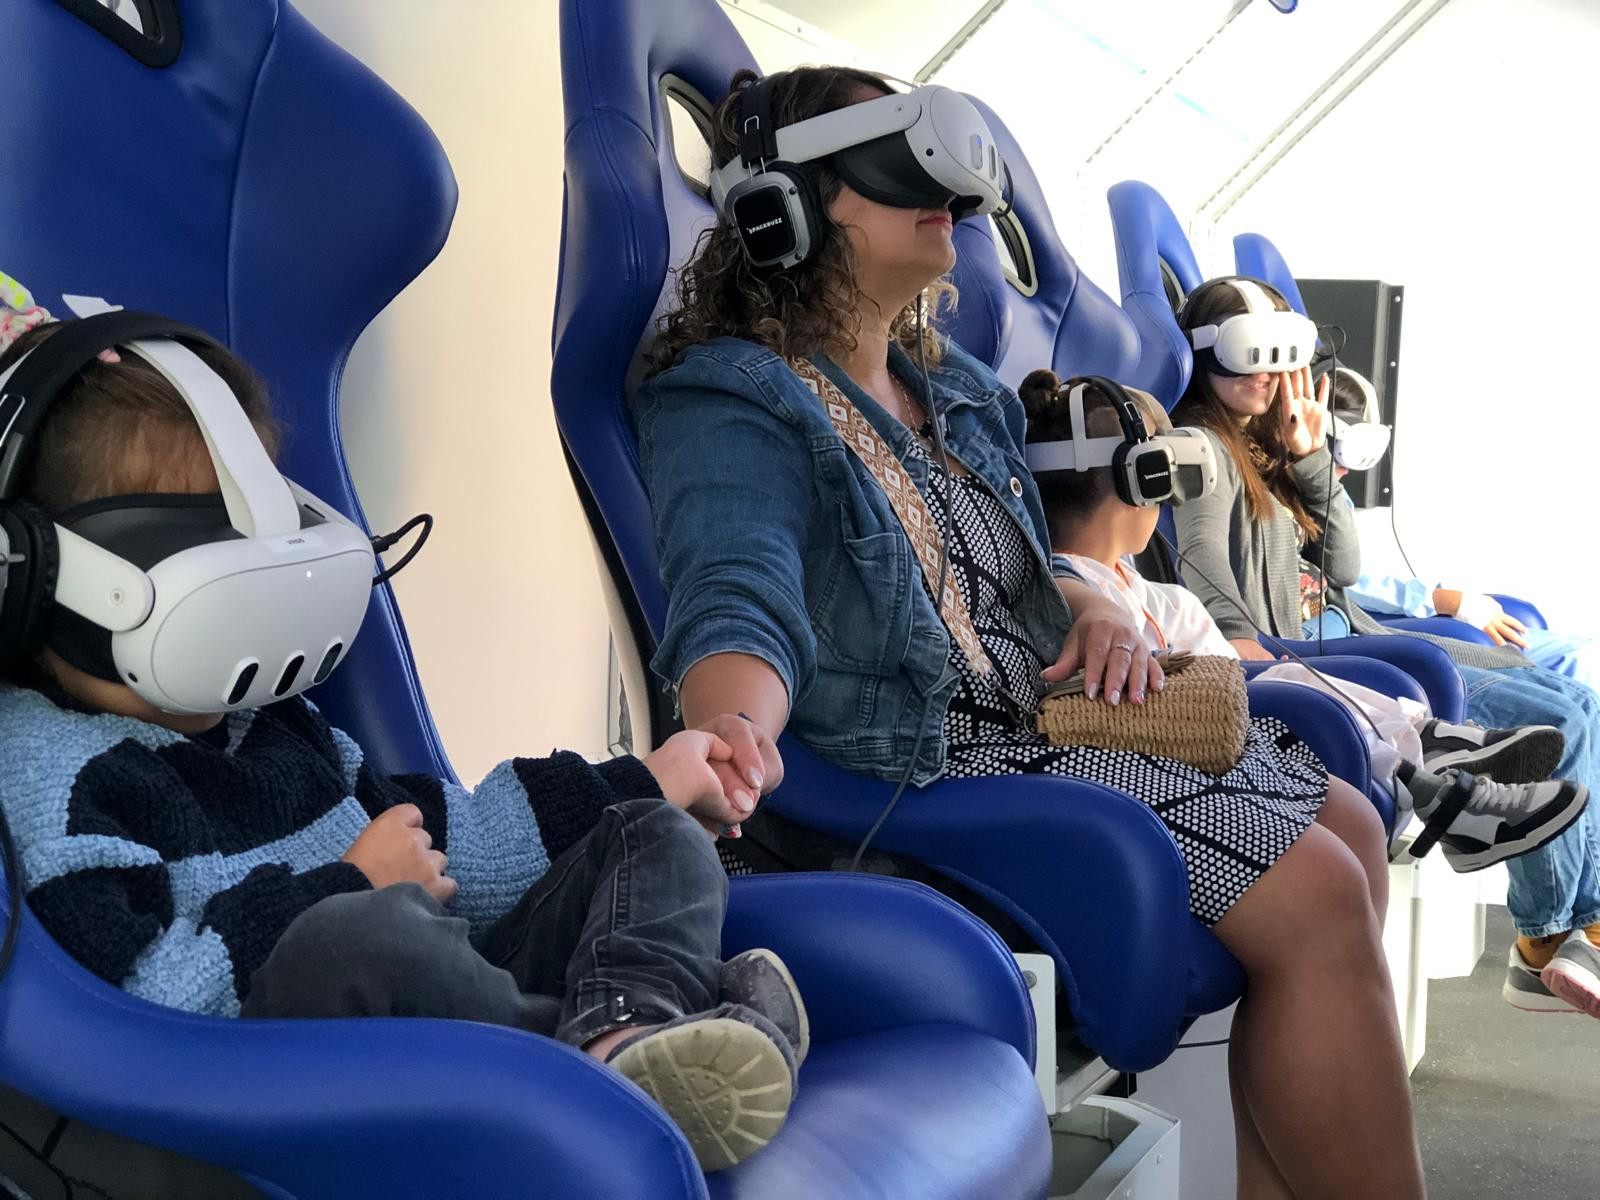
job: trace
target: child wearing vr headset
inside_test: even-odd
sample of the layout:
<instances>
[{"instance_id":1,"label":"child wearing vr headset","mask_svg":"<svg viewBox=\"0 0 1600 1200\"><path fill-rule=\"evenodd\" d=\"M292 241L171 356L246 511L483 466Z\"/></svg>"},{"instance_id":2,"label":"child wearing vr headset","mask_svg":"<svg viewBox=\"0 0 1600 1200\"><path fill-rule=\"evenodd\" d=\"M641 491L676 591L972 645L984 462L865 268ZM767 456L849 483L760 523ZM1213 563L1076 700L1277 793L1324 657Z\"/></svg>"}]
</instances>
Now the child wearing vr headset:
<instances>
[{"instance_id":1,"label":"child wearing vr headset","mask_svg":"<svg viewBox=\"0 0 1600 1200\"><path fill-rule=\"evenodd\" d=\"M1080 745L1051 745L1031 723L1047 685L1084 667L1088 685L1109 702L1138 706L1164 679L1127 612L1083 584L1059 589L1050 571L1044 510L1022 458L1026 418L1019 400L987 367L930 328L955 258L953 224L1004 205L1006 168L980 108L937 84L898 93L883 79L840 68L800 68L764 78L739 75L712 120L712 196L720 214L678 276L678 306L666 317L634 409L669 610L654 668L678 693L688 720L727 710L747 712L772 734L784 727L834 765L898 784L878 821L937 781L1034 773L1104 783L1141 799L1171 832L1188 868L1191 908L1243 964L1251 982L1232 1037L1241 1174L1262 1194L1380 1194L1400 1200L1423 1195L1397 1025L1373 898L1388 876L1382 831L1367 799L1333 778L1281 723L1254 721L1239 766L1220 778L1173 759ZM1152 486L1168 461L1140 456L1129 465L1140 486Z\"/></svg>"},{"instance_id":2,"label":"child wearing vr headset","mask_svg":"<svg viewBox=\"0 0 1600 1200\"><path fill-rule=\"evenodd\" d=\"M1589 638L1523 625L1492 596L1426 582L1411 575L1384 575L1365 572L1347 590L1351 600L1370 613L1427 617L1438 615L1454 617L1483 630L1498 645L1510 645L1522 650L1533 663L1592 687L1594 680L1594 645ZM1334 426L1332 447L1338 475L1375 468L1389 450L1391 427L1381 424L1378 399L1374 385L1357 371L1339 365L1333 368L1330 411Z\"/></svg>"},{"instance_id":3,"label":"child wearing vr headset","mask_svg":"<svg viewBox=\"0 0 1600 1200\"><path fill-rule=\"evenodd\" d=\"M1027 460L1037 482L1049 522L1056 577L1083 582L1126 610L1153 651L1241 657L1195 594L1184 587L1145 580L1132 561L1153 539L1162 500L1177 506L1205 495L1215 483L1214 469L1164 498L1162 491L1133 495L1108 460L1191 430L1175 431L1166 413L1149 394L1094 377L1060 382L1053 372L1038 369L1025 378L1018 392L1028 412ZM1345 682L1333 686L1304 665L1283 662L1253 677L1312 686L1350 707L1367 742L1375 774L1397 782L1456 871L1475 871L1535 849L1564 829L1587 802L1587 788L1567 781L1501 785L1486 774L1508 755L1559 755L1562 736L1548 726L1496 731L1488 745L1468 750L1450 749L1442 726L1424 705ZM1140 425L1131 440L1118 409L1133 409ZM1506 813L1532 814L1512 832Z\"/></svg>"},{"instance_id":4,"label":"child wearing vr headset","mask_svg":"<svg viewBox=\"0 0 1600 1200\"><path fill-rule=\"evenodd\" d=\"M424 1016L498 1023L557 1038L614 1067L656 1099L685 1133L705 1170L722 1169L763 1147L784 1123L809 1038L805 1009L787 969L768 949L720 960L727 882L713 839L749 815L783 769L771 742L739 716L718 715L672 737L651 755L591 765L572 752L503 762L474 789L422 775L385 776L300 693L333 669L355 631L374 583L374 549L358 528L275 471L276 432L260 380L216 341L166 319L73 302L84 318L56 323L31 303L0 315L0 511L7 550L1 618L7 672L0 684L0 803L19 844L28 903L44 928L85 967L136 996L192 1012L242 1017ZM285 635L301 647L292 658L277 643Z\"/></svg>"},{"instance_id":5,"label":"child wearing vr headset","mask_svg":"<svg viewBox=\"0 0 1600 1200\"><path fill-rule=\"evenodd\" d=\"M1500 784L1529 783L1555 776L1593 788L1600 782L1600 698L1578 682L1536 666L1512 647L1483 646L1383 627L1343 594L1361 575L1359 541L1330 447L1329 384L1313 390L1309 369L1318 331L1274 289L1260 281L1228 278L1206 282L1187 298L1176 320L1196 353L1191 379L1173 414L1177 421L1205 429L1217 454L1219 485L1214 494L1176 509L1180 566L1215 621L1247 658L1267 655L1254 647L1258 628L1283 641L1300 640L1300 560L1323 566L1327 603L1340 611L1356 634L1424 637L1445 649L1464 677L1470 724L1445 727L1438 747L1472 754L1493 745L1500 729L1543 724L1560 730L1565 742L1557 762L1538 754L1507 755L1491 772ZM1560 835L1531 853L1509 860L1509 905L1519 936L1511 952L1502 996L1516 1007L1535 1012L1600 1012L1600 817L1587 805ZM1503 815L1520 825L1531 812L1512 810Z\"/></svg>"}]
</instances>

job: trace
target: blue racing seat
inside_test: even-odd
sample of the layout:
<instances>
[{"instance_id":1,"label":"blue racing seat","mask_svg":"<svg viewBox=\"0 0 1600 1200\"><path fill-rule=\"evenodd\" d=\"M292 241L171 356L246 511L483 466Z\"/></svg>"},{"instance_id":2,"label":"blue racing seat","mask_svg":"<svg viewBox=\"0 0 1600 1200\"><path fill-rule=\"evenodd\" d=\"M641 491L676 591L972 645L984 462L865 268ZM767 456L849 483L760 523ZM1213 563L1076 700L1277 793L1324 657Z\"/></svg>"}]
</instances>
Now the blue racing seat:
<instances>
[{"instance_id":1,"label":"blue racing seat","mask_svg":"<svg viewBox=\"0 0 1600 1200\"><path fill-rule=\"evenodd\" d=\"M1192 372L1193 354L1174 319L1177 306L1207 278L1199 267L1187 237L1169 206L1155 189L1140 181L1130 180L1115 184L1107 193L1112 219L1122 304L1136 326L1141 344L1138 372L1132 382L1153 394L1169 411L1180 398Z\"/></svg>"},{"instance_id":2,"label":"blue racing seat","mask_svg":"<svg viewBox=\"0 0 1600 1200\"><path fill-rule=\"evenodd\" d=\"M767 944L782 953L809 1000L814 1042L789 1124L764 1154L707 1180L666 1115L621 1076L557 1042L493 1026L426 1020L256 1022L192 1016L135 999L81 969L24 913L16 962L0 984L0 1083L72 1119L228 1169L274 1197L558 1196L563 1198L907 1195L965 1197L1043 1194L1050 1142L1028 1060L1034 1042L1030 1004L1013 960L992 932L943 896L904 881L802 875L733 882L724 952ZM151 0L140 5L156 37L134 35L91 0L8 0L0 68L8 82L10 131L0 143L0 260L53 308L61 292L83 292L169 313L221 336L264 373L292 427L285 470L330 502L360 513L338 438L337 397L344 357L364 327L441 249L457 196L450 168L431 130L391 91L281 0ZM350 657L315 699L386 770L449 773L388 587L382 588Z\"/></svg>"},{"instance_id":3,"label":"blue racing seat","mask_svg":"<svg viewBox=\"0 0 1600 1200\"><path fill-rule=\"evenodd\" d=\"M1237 235L1234 240L1235 271L1240 275L1265 281L1281 292L1296 312L1310 316L1294 275L1278 248L1264 235L1248 232ZM1492 644L1492 639L1481 629L1450 617L1395 617L1373 612L1375 618L1393 627L1425 632L1480 644ZM1541 611L1531 602L1512 596L1492 594L1508 614L1530 628L1547 629L1548 625Z\"/></svg>"}]
</instances>

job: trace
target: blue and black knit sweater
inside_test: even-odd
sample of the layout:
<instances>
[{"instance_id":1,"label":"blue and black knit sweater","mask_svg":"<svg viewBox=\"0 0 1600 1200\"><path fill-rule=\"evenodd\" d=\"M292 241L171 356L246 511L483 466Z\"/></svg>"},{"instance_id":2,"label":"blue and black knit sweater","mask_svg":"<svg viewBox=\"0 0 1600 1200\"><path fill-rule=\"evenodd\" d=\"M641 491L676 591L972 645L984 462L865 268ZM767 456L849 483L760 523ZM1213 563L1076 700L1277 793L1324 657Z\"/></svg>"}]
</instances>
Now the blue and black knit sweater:
<instances>
[{"instance_id":1,"label":"blue and black knit sweater","mask_svg":"<svg viewBox=\"0 0 1600 1200\"><path fill-rule=\"evenodd\" d=\"M198 1013L236 1016L253 974L295 916L324 897L370 887L364 874L340 858L373 816L401 803L416 803L460 890L448 907L479 932L508 910L561 853L592 829L606 806L660 792L654 777L636 758L620 758L594 767L573 753L501 763L473 790L422 775L385 777L364 761L360 747L301 698L230 715L212 731L188 737L136 719L77 711L31 688L0 682L0 799L20 850L28 902L43 926L76 960L102 978L152 1002Z\"/></svg>"}]
</instances>

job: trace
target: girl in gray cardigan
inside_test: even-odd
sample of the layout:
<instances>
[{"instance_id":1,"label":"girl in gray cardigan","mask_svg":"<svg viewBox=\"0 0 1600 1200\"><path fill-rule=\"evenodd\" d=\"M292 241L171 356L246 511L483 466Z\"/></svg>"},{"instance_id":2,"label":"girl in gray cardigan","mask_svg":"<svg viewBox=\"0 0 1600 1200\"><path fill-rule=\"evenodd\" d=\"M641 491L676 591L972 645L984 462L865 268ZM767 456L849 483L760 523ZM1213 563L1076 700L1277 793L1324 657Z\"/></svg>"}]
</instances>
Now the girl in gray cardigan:
<instances>
[{"instance_id":1,"label":"girl in gray cardigan","mask_svg":"<svg viewBox=\"0 0 1600 1200\"><path fill-rule=\"evenodd\" d=\"M1173 419L1208 431L1218 463L1218 486L1213 495L1175 509L1180 556L1194 589L1244 658L1268 656L1255 640L1258 627L1282 639L1301 638L1300 559L1323 565L1330 605L1340 608L1356 633L1427 637L1449 652L1466 682L1469 717L1485 729L1461 726L1463 742L1484 738L1496 727L1551 725L1562 731L1566 744L1553 775L1594 788L1600 780L1600 698L1580 683L1540 668L1514 650L1387 630L1341 594L1361 575L1359 541L1326 442L1329 431L1327 383L1314 395L1308 371L1235 375L1210 369L1220 365L1200 357ZM1580 1010L1600 1016L1600 822L1592 807L1550 844L1507 864L1511 879L1508 902L1519 936L1510 953L1504 997L1516 1007L1539 1012ZM1246 300L1230 282L1216 279L1193 292L1178 317L1185 334L1246 312ZM1275 288L1259 285L1281 312L1290 307ZM1529 776L1501 768L1500 782L1526 782Z\"/></svg>"}]
</instances>

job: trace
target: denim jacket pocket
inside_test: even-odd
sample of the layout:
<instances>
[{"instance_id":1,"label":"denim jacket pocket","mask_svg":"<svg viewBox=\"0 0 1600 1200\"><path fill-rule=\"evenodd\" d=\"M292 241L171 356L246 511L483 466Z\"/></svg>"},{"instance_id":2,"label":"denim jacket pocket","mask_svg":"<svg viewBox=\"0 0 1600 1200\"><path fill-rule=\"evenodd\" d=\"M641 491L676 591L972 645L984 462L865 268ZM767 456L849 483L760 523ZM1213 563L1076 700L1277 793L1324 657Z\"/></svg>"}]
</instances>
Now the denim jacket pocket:
<instances>
[{"instance_id":1,"label":"denim jacket pocket","mask_svg":"<svg viewBox=\"0 0 1600 1200\"><path fill-rule=\"evenodd\" d=\"M843 538L839 551L834 554L825 580L810 608L817 639L819 668L885 675L896 672L904 659L910 636L911 623L909 587L913 564L903 531L889 530L864 536Z\"/></svg>"}]
</instances>

